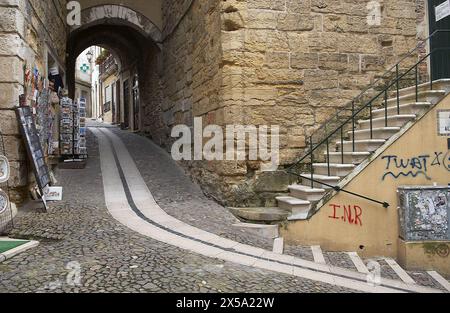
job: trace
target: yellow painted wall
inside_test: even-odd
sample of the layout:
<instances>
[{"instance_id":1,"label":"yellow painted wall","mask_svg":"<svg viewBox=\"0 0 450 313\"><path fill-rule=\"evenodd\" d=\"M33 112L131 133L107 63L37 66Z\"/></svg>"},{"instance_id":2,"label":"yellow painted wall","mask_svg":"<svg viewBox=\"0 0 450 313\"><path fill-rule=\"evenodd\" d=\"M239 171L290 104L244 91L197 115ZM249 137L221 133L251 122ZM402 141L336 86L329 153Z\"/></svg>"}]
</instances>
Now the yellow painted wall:
<instances>
[{"instance_id":1,"label":"yellow painted wall","mask_svg":"<svg viewBox=\"0 0 450 313\"><path fill-rule=\"evenodd\" d=\"M104 94L106 86L111 86L112 89L112 85L115 84L118 79L118 75L114 74L109 76L103 81L102 82L102 89L103 87L102 93ZM113 118L112 117L112 108L111 106L111 110L104 114L103 120L108 123L112 123ZM116 94L115 92L113 96L115 102L117 103ZM103 102L105 102L105 98L103 98Z\"/></svg>"},{"instance_id":2,"label":"yellow painted wall","mask_svg":"<svg viewBox=\"0 0 450 313\"><path fill-rule=\"evenodd\" d=\"M434 270L445 276L450 276L450 257L448 253L450 248L450 242L405 242L399 238L398 243L399 247L398 258L399 263L405 268L412 270Z\"/></svg>"},{"instance_id":3,"label":"yellow painted wall","mask_svg":"<svg viewBox=\"0 0 450 313\"><path fill-rule=\"evenodd\" d=\"M450 154L448 148L447 141L448 137L438 136L437 115L437 110L450 109L450 94L447 97L402 135L380 155L374 156L372 162L346 185L344 189L382 201L390 203L390 208L386 209L379 205L345 193L341 192L332 197L311 220L291 222L281 229L282 235L289 242L295 242L301 244L319 244L325 249L331 251L356 251L367 257L378 256L389 256L397 258L398 252L398 239L399 235L397 202L397 187L404 185L431 185L435 183L446 187L450 182L449 161ZM382 156L395 155L405 159L410 159L418 156L429 155L426 174L432 179L428 180L423 174L415 177L400 177L396 179L390 176L383 178L386 173L387 161L382 159ZM358 220L356 226L341 218L343 214L342 208L338 210L337 219L330 218L333 214L332 204L336 205L357 206L361 208L361 225ZM434 159L435 152L443 153L440 158L441 165L431 165ZM397 174L399 170L392 170ZM446 161L443 160L446 155Z\"/></svg>"}]
</instances>

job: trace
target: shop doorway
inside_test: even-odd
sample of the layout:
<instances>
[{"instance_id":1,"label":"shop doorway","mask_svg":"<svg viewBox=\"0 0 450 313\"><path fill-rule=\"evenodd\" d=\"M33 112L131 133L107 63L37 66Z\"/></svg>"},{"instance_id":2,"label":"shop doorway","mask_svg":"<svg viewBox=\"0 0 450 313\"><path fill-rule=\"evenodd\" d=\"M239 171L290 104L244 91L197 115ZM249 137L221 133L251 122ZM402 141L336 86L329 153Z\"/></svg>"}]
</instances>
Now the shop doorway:
<instances>
[{"instance_id":1,"label":"shop doorway","mask_svg":"<svg viewBox=\"0 0 450 313\"><path fill-rule=\"evenodd\" d=\"M136 131L140 129L139 117L140 111L140 102L139 85L138 78L137 74L134 78L133 83L133 114L134 118L133 122L133 130Z\"/></svg>"},{"instance_id":2,"label":"shop doorway","mask_svg":"<svg viewBox=\"0 0 450 313\"><path fill-rule=\"evenodd\" d=\"M430 35L439 30L449 30L449 32L439 32L431 38L430 47L430 51L432 52L430 68L432 79L436 80L444 78L450 78L450 16L449 16L437 22L436 23L435 7L443 3L443 0L428 0L429 21Z\"/></svg>"},{"instance_id":3,"label":"shop doorway","mask_svg":"<svg viewBox=\"0 0 450 313\"><path fill-rule=\"evenodd\" d=\"M115 85L116 95L116 107L115 122L116 124L120 124L121 120L121 103L120 84L120 80L118 80Z\"/></svg>"},{"instance_id":4,"label":"shop doorway","mask_svg":"<svg viewBox=\"0 0 450 313\"><path fill-rule=\"evenodd\" d=\"M129 128L129 100L130 94L129 81L128 79L124 81L123 86L124 98L123 96L124 102L124 118L123 127L121 127L125 129Z\"/></svg>"}]
</instances>

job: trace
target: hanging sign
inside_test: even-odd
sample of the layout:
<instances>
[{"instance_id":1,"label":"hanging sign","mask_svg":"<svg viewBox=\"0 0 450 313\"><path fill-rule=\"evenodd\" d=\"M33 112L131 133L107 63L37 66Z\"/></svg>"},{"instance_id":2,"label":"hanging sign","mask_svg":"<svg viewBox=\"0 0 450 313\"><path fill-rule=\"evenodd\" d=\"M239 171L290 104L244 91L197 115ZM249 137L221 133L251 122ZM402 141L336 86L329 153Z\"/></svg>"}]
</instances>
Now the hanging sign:
<instances>
[{"instance_id":1,"label":"hanging sign","mask_svg":"<svg viewBox=\"0 0 450 313\"><path fill-rule=\"evenodd\" d=\"M446 1L439 5L435 7L435 11L436 21L437 22L449 16L450 16L450 0L446 0Z\"/></svg>"},{"instance_id":2,"label":"hanging sign","mask_svg":"<svg viewBox=\"0 0 450 313\"><path fill-rule=\"evenodd\" d=\"M83 64L80 68L81 71L85 73L87 73L90 68L87 64Z\"/></svg>"},{"instance_id":3,"label":"hanging sign","mask_svg":"<svg viewBox=\"0 0 450 313\"><path fill-rule=\"evenodd\" d=\"M25 140L25 144L30 158L31 159L36 180L41 191L48 185L50 184L50 178L47 166L45 162L44 155L35 124L33 120L31 109L30 107L20 107L16 109L18 119L22 134Z\"/></svg>"}]
</instances>

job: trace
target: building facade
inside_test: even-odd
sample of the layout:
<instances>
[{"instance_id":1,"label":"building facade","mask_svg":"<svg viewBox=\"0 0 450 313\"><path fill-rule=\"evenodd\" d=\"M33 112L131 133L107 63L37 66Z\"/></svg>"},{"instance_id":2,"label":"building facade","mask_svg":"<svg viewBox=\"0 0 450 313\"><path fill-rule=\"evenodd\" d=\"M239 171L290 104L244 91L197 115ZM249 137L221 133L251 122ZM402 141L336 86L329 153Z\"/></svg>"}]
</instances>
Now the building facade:
<instances>
[{"instance_id":1,"label":"building facade","mask_svg":"<svg viewBox=\"0 0 450 313\"><path fill-rule=\"evenodd\" d=\"M93 103L91 95L92 93L91 87L92 89L92 55L87 53L91 50L87 49L77 58L76 67L76 71L75 78L76 76L75 87L75 99L86 99L86 111L87 117L92 117L93 109Z\"/></svg>"},{"instance_id":2,"label":"building facade","mask_svg":"<svg viewBox=\"0 0 450 313\"><path fill-rule=\"evenodd\" d=\"M67 40L66 7L66 0L51 1L3 0L0 3L0 67L1 71L0 80L0 130L6 146L6 153L12 167L10 183L12 200L16 202L21 202L28 197L29 178L33 179L28 166L26 151L20 133L14 109L19 105L19 96L25 93L28 99L33 99L34 85L41 83L53 73L60 76L60 83L65 84L66 44Z\"/></svg>"}]
</instances>

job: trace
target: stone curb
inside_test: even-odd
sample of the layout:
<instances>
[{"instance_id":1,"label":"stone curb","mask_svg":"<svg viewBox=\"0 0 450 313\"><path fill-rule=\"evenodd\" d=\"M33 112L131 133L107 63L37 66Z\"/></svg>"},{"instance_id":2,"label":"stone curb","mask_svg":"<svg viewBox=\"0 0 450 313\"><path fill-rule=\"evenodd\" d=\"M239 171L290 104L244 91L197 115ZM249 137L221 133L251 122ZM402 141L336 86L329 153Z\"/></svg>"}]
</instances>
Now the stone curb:
<instances>
[{"instance_id":1,"label":"stone curb","mask_svg":"<svg viewBox=\"0 0 450 313\"><path fill-rule=\"evenodd\" d=\"M12 249L0 254L0 263L5 261L27 250L38 246L40 242L36 241L31 241L27 243L13 249Z\"/></svg>"}]
</instances>

